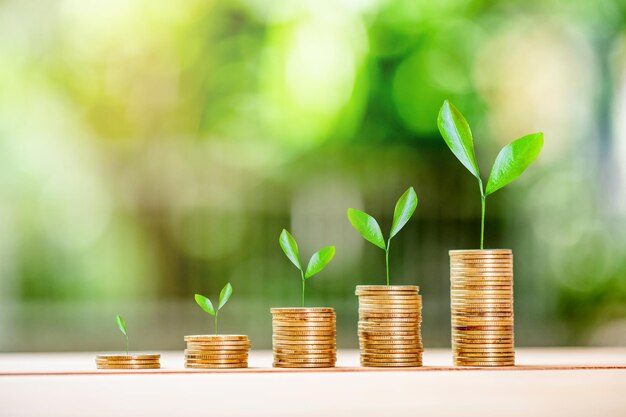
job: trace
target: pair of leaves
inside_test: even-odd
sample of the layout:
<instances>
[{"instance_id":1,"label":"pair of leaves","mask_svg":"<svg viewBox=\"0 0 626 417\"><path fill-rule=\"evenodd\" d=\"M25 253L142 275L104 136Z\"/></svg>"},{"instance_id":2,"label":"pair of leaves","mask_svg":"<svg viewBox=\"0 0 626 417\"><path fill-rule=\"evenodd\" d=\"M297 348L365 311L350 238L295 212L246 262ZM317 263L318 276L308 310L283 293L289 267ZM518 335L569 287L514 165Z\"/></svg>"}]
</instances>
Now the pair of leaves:
<instances>
[{"instance_id":1,"label":"pair of leaves","mask_svg":"<svg viewBox=\"0 0 626 417\"><path fill-rule=\"evenodd\" d=\"M127 333L124 319L118 314L116 317L116 323L119 330L126 336L127 336Z\"/></svg>"},{"instance_id":2,"label":"pair of leaves","mask_svg":"<svg viewBox=\"0 0 626 417\"><path fill-rule=\"evenodd\" d=\"M352 225L365 239L383 250L387 250L387 245L385 242L382 231L378 223L373 217L366 213L357 209L349 208L347 212L348 219ZM405 226L414 212L418 203L418 199L413 187L409 187L402 195L397 202L394 211L394 215L390 233L389 241Z\"/></svg>"},{"instance_id":3,"label":"pair of leaves","mask_svg":"<svg viewBox=\"0 0 626 417\"><path fill-rule=\"evenodd\" d=\"M314 253L310 260L306 269L304 272L304 278L307 279L318 273L331 261L335 254L335 246L328 246ZM279 243L283 251L290 261L301 271L303 271L299 256L299 250L295 239L287 230L283 229L279 238Z\"/></svg>"},{"instance_id":4,"label":"pair of leaves","mask_svg":"<svg viewBox=\"0 0 626 417\"><path fill-rule=\"evenodd\" d=\"M218 306L216 310L211 302L208 298L204 296L199 294L195 294L195 300L198 305L206 312L211 315L215 316L218 311L227 303L232 294L232 287L230 283L227 283L223 288L220 293Z\"/></svg>"},{"instance_id":5,"label":"pair of leaves","mask_svg":"<svg viewBox=\"0 0 626 417\"><path fill-rule=\"evenodd\" d=\"M505 146L498 155L495 161L488 180L485 196L493 193L518 178L537 157L543 146L543 133L534 133L522 137ZM460 162L481 182L480 175L474 152L473 138L468 123L458 109L446 100L439 113L437 122L441 134L450 149Z\"/></svg>"}]
</instances>

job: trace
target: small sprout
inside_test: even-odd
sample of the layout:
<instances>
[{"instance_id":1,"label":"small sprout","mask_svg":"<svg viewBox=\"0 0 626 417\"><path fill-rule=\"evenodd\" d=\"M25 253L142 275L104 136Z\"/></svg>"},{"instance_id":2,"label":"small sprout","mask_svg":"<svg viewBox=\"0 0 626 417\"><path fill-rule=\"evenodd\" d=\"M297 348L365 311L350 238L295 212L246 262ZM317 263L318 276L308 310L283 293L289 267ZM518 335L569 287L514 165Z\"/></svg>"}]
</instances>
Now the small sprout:
<instances>
[{"instance_id":1,"label":"small sprout","mask_svg":"<svg viewBox=\"0 0 626 417\"><path fill-rule=\"evenodd\" d=\"M381 249L385 251L386 263L386 281L388 286L390 284L389 271L389 252L391 240L407 223L417 207L418 199L413 187L409 187L402 195L397 202L394 211L394 215L389 237L386 244L381 229L375 218L366 213L356 209L349 208L347 212L348 219L352 225L365 239Z\"/></svg>"},{"instance_id":2,"label":"small sprout","mask_svg":"<svg viewBox=\"0 0 626 417\"><path fill-rule=\"evenodd\" d=\"M331 261L335 254L335 246L330 246L326 247L314 253L309 262L306 270L303 270L299 257L298 247L295 239L287 230L283 229L279 238L279 243L283 251L290 261L300 270L302 288L301 295L301 304L304 308L305 300L305 281L323 270L326 265Z\"/></svg>"},{"instance_id":3,"label":"small sprout","mask_svg":"<svg viewBox=\"0 0 626 417\"><path fill-rule=\"evenodd\" d=\"M116 323L118 328L126 338L126 350L127 356L129 352L128 343L128 337L124 319L118 314L116 317Z\"/></svg>"},{"instance_id":4,"label":"small sprout","mask_svg":"<svg viewBox=\"0 0 626 417\"><path fill-rule=\"evenodd\" d=\"M487 183L485 192L475 156L472 133L467 122L459 110L446 100L443 104L439 113L437 122L441 135L450 149L460 162L477 178L481 196L481 228L480 249L483 249L485 212L486 197L518 178L537 157L542 148L544 140L543 133L535 133L524 136L505 146L497 156Z\"/></svg>"},{"instance_id":5,"label":"small sprout","mask_svg":"<svg viewBox=\"0 0 626 417\"><path fill-rule=\"evenodd\" d=\"M218 335L218 313L227 302L232 294L232 287L230 283L227 283L222 289L220 293L217 311L213 306L209 298L199 294L195 294L195 300L198 305L207 313L214 316L215 330L215 334Z\"/></svg>"}]
</instances>

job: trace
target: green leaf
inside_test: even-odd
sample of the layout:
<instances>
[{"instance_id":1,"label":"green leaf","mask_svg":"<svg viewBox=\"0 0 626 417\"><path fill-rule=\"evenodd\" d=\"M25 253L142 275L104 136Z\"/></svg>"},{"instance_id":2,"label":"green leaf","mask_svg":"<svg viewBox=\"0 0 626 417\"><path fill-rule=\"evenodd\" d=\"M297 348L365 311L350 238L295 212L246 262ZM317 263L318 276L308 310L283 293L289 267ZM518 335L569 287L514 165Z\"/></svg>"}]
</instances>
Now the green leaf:
<instances>
[{"instance_id":1,"label":"green leaf","mask_svg":"<svg viewBox=\"0 0 626 417\"><path fill-rule=\"evenodd\" d=\"M200 307L206 312L211 315L215 316L215 311L211 302L208 298L204 296L199 294L195 294L195 300Z\"/></svg>"},{"instance_id":2,"label":"green leaf","mask_svg":"<svg viewBox=\"0 0 626 417\"><path fill-rule=\"evenodd\" d=\"M504 147L497 156L490 174L486 189L486 195L489 195L513 181L522 174L531 163L536 159L542 148L544 140L543 133L533 133L525 136L512 142Z\"/></svg>"},{"instance_id":3,"label":"green leaf","mask_svg":"<svg viewBox=\"0 0 626 417\"><path fill-rule=\"evenodd\" d=\"M305 273L305 278L309 278L318 273L331 261L335 254L335 246L328 246L314 253L310 260Z\"/></svg>"},{"instance_id":4,"label":"green leaf","mask_svg":"<svg viewBox=\"0 0 626 417\"><path fill-rule=\"evenodd\" d=\"M354 228L368 241L382 249L385 251L386 247L381 229L376 220L371 216L366 213L356 209L349 208L347 212L348 219Z\"/></svg>"},{"instance_id":5,"label":"green leaf","mask_svg":"<svg viewBox=\"0 0 626 417\"><path fill-rule=\"evenodd\" d=\"M127 336L126 325L125 327L125 322L122 317L118 314L116 317L116 321L118 329L126 336Z\"/></svg>"},{"instance_id":6,"label":"green leaf","mask_svg":"<svg viewBox=\"0 0 626 417\"><path fill-rule=\"evenodd\" d=\"M296 242L294 238L287 230L283 229L280 235L279 239L279 243L282 249L285 254L298 269L302 269L299 257L298 247Z\"/></svg>"},{"instance_id":7,"label":"green leaf","mask_svg":"<svg viewBox=\"0 0 626 417\"><path fill-rule=\"evenodd\" d=\"M438 127L441 134L450 149L457 158L476 178L480 179L479 169L476 160L474 150L473 140L470 128L467 122L461 113L446 99L440 110L437 121Z\"/></svg>"},{"instance_id":8,"label":"green leaf","mask_svg":"<svg viewBox=\"0 0 626 417\"><path fill-rule=\"evenodd\" d=\"M225 305L231 296L232 294L232 287L230 283L227 283L220 292L218 310L219 310Z\"/></svg>"},{"instance_id":9,"label":"green leaf","mask_svg":"<svg viewBox=\"0 0 626 417\"><path fill-rule=\"evenodd\" d=\"M393 221L390 233L390 238L394 237L405 225L413 214L418 204L418 199L413 187L410 187L398 200L395 207Z\"/></svg>"}]
</instances>

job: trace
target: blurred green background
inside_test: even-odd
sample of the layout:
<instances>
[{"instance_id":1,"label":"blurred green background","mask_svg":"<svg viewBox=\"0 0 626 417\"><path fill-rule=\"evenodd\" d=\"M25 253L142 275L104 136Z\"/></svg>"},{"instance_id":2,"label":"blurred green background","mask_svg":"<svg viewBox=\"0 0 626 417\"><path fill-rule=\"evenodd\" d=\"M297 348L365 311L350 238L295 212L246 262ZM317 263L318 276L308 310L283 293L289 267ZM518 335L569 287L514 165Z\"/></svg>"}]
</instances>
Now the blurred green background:
<instances>
[{"instance_id":1,"label":"blurred green background","mask_svg":"<svg viewBox=\"0 0 626 417\"><path fill-rule=\"evenodd\" d=\"M395 239L390 258L392 282L420 285L424 300L423 338L426 348L450 345L448 249L479 246L480 201L476 182L448 150L436 128L436 114L447 97L466 115L473 129L479 162L485 176L501 146L531 131L545 131L546 145L537 162L515 183L487 200L486 248L512 248L515 255L515 304L517 345L626 345L626 10L625 1L336 0L247 0L154 2L145 0L0 1L0 351L121 350L125 344L114 323L115 313L125 316L132 350L183 349L183 335L211 332L211 319L194 304L194 292L216 297L224 283L230 280L235 290L219 321L224 332L249 334L256 349L271 347L270 307L299 305L299 275L277 246L280 230L286 226L298 240L304 258L328 243L338 247L332 264L307 284L307 305L337 308L339 347L357 347L355 285L384 283L384 253L361 239L346 220L347 206L371 212L388 231L396 199L411 184L420 198L415 217Z\"/></svg>"}]
</instances>

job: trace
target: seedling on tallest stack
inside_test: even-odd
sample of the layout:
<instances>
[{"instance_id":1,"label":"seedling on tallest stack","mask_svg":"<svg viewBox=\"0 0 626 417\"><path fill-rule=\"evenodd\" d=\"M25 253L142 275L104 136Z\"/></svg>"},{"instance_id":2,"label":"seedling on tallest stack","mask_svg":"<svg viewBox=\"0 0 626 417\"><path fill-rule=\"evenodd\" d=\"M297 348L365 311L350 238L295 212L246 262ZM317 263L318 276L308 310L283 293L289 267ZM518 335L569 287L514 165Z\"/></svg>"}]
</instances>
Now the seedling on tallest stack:
<instances>
[{"instance_id":1,"label":"seedling on tallest stack","mask_svg":"<svg viewBox=\"0 0 626 417\"><path fill-rule=\"evenodd\" d=\"M460 366L511 366L515 364L513 294L513 252L509 249L484 249L484 230L486 197L518 178L537 157L543 145L543 133L535 133L524 136L505 146L497 156L484 189L474 151L473 138L468 123L460 112L449 102L445 100L438 117L438 127L447 145L453 153L478 181L481 199L481 227L480 250L449 250L450 260L452 344L454 364ZM480 332L473 331L479 327Z\"/></svg>"},{"instance_id":2,"label":"seedling on tallest stack","mask_svg":"<svg viewBox=\"0 0 626 417\"><path fill-rule=\"evenodd\" d=\"M518 178L537 157L543 146L543 133L535 133L529 134L512 142L504 147L497 156L492 169L485 189L483 185L475 155L472 133L467 122L459 110L446 100L440 110L437 122L441 134L450 149L457 158L477 179L481 197L481 227L480 250L484 245L484 228L486 197Z\"/></svg>"}]
</instances>

